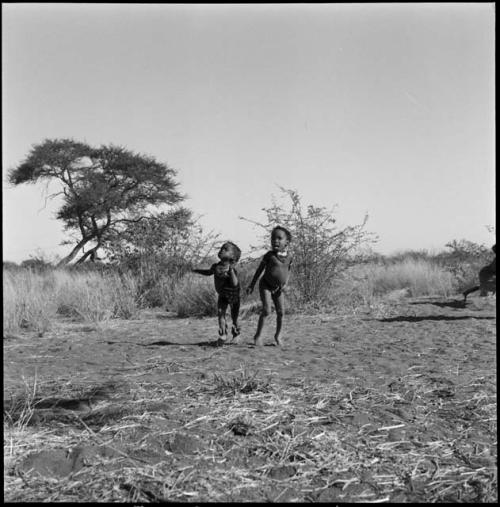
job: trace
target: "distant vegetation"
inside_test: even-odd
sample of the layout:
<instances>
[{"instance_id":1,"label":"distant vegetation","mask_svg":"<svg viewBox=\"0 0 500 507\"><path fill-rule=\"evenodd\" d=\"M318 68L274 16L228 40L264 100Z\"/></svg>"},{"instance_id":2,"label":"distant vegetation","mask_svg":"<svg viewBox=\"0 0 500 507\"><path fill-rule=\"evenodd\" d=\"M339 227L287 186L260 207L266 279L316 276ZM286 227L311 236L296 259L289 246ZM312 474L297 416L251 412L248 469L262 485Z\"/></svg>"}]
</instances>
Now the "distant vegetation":
<instances>
[{"instance_id":1,"label":"distant vegetation","mask_svg":"<svg viewBox=\"0 0 500 507\"><path fill-rule=\"evenodd\" d=\"M122 262L117 264L87 263L78 267L56 268L39 258L19 265L7 261L3 266L4 282L3 304L4 314L4 332L15 332L22 328L44 332L58 316L84 322L96 323L115 318L131 318L142 308L161 307L181 317L194 316L214 316L216 311L216 295L211 278L193 276L189 271L187 261L174 270L172 258L152 256L141 258L135 267ZM488 247L463 240L449 243L443 251L432 255L425 251L406 251L393 256L370 255L350 256L345 268L323 290L318 298L303 297L301 282L294 271L287 291L287 312L323 312L360 309L398 291L404 296L452 296L477 283L479 269L491 261L493 254ZM239 270L242 286L246 287L255 269L258 258L240 262ZM258 308L258 297L254 294L242 301L244 309L251 312ZM214 259L206 258L207 265Z\"/></svg>"},{"instance_id":2,"label":"distant vegetation","mask_svg":"<svg viewBox=\"0 0 500 507\"><path fill-rule=\"evenodd\" d=\"M208 265L217 260L214 256L219 240L219 234L204 231L189 210L176 206L161 212L146 212L145 206L162 200L175 205L183 199L172 179L175 172L151 158L137 155L122 148L104 146L98 149L69 140L47 141L33 148L25 162L10 172L10 182L17 184L58 177L66 186L64 203L58 215L69 229L79 228L82 238L66 258L57 263L50 262L38 254L20 263L4 262L4 331L13 332L25 328L44 333L57 316L94 323L114 318L132 318L140 309L160 307L181 317L216 315L216 296L212 279L191 275L193 266ZM291 231L294 261L290 283L286 288L286 312L355 311L389 295L410 296L448 296L459 293L478 282L478 270L494 257L489 247L462 239L448 242L442 252L406 251L390 256L383 256L372 251L371 246L378 238L366 230L367 216L359 225L339 227L333 210L311 205L304 206L297 191L281 189L283 199L264 209L265 221L250 220L261 232L259 251L269 249L269 231L276 225L282 225ZM239 262L238 269L243 290L247 287L260 257L255 254ZM247 298L243 292L242 313L256 310L259 306L257 293ZM67 264L90 240L98 241L72 265ZM82 157L88 157L93 163L83 171L79 163ZM105 255L105 260L98 260L95 254L99 248Z\"/></svg>"}]
</instances>

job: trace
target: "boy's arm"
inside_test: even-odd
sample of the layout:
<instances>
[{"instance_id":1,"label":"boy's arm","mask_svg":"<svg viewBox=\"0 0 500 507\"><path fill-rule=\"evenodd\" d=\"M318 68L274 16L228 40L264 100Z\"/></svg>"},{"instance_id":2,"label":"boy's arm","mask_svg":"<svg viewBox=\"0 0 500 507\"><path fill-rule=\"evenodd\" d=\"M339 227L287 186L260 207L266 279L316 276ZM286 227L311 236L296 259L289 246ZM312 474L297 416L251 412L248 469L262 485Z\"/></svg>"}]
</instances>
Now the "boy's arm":
<instances>
[{"instance_id":1,"label":"boy's arm","mask_svg":"<svg viewBox=\"0 0 500 507\"><path fill-rule=\"evenodd\" d=\"M213 265L208 269L192 269L192 273L193 272L207 276L213 275L214 273L214 267Z\"/></svg>"},{"instance_id":2,"label":"boy's arm","mask_svg":"<svg viewBox=\"0 0 500 507\"><path fill-rule=\"evenodd\" d=\"M266 264L265 256L264 258L259 265L249 286L248 289L250 292L254 290L253 289L257 281L265 268Z\"/></svg>"},{"instance_id":3,"label":"boy's arm","mask_svg":"<svg viewBox=\"0 0 500 507\"><path fill-rule=\"evenodd\" d=\"M229 269L229 275L231 283L232 286L234 287L238 286L238 277L237 272L233 266L230 266Z\"/></svg>"},{"instance_id":4,"label":"boy's arm","mask_svg":"<svg viewBox=\"0 0 500 507\"><path fill-rule=\"evenodd\" d=\"M291 271L291 266L293 261L293 257L291 257L288 266L288 271ZM288 282L288 280L287 278L287 282L285 282L281 288L284 289L284 288Z\"/></svg>"}]
</instances>

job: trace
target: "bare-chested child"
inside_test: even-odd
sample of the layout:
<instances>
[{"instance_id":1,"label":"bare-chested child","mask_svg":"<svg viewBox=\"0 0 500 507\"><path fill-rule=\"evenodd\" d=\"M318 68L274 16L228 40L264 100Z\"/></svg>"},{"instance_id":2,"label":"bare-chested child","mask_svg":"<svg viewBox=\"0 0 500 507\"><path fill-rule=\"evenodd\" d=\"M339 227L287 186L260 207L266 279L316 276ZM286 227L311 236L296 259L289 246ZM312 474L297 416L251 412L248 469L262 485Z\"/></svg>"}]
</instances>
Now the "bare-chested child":
<instances>
[{"instance_id":1,"label":"bare-chested child","mask_svg":"<svg viewBox=\"0 0 500 507\"><path fill-rule=\"evenodd\" d=\"M225 242L218 252L219 262L214 264L208 269L193 269L193 272L208 276L213 275L215 288L218 294L218 300L217 304L219 329L219 344L223 344L227 341L228 327L226 321L226 315L227 307L230 307L232 323L232 335L233 341L240 333L240 328L238 323L238 319L240 306L240 286L237 273L235 266L241 255L241 251L238 246L231 242Z\"/></svg>"},{"instance_id":2,"label":"bare-chested child","mask_svg":"<svg viewBox=\"0 0 500 507\"><path fill-rule=\"evenodd\" d=\"M288 230L280 226L276 226L271 233L271 250L264 255L247 290L248 295L252 292L257 281L262 273L264 273L259 283L259 291L262 304L262 309L259 319L254 341L256 346L260 346L263 344L261 335L266 317L270 315L271 311L271 301L273 302L277 314L276 325L276 331L274 337L277 345L281 347L282 341L281 334L284 312L284 298L283 289L288 281L292 260L291 252L288 251L288 247L292 239L291 234Z\"/></svg>"}]
</instances>

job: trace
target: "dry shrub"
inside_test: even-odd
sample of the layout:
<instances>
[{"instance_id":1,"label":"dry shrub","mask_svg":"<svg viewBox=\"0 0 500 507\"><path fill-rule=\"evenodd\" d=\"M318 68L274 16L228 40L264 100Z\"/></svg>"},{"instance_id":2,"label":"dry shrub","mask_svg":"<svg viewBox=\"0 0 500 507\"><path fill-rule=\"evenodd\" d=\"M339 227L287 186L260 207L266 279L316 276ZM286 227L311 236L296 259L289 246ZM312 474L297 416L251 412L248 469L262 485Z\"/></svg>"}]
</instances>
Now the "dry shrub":
<instances>
[{"instance_id":1,"label":"dry shrub","mask_svg":"<svg viewBox=\"0 0 500 507\"><path fill-rule=\"evenodd\" d=\"M448 250L441 252L435 256L434 260L452 274L455 280L457 292L461 292L479 283L479 270L485 266L491 263L495 255L489 247L463 239L448 242L445 246Z\"/></svg>"},{"instance_id":2,"label":"dry shrub","mask_svg":"<svg viewBox=\"0 0 500 507\"><path fill-rule=\"evenodd\" d=\"M262 209L266 215L266 223L261 223L241 217L243 219L252 223L265 231L262 240L262 247L267 249L269 245L269 236L272 229L278 225L286 228L292 236L290 248L293 253L293 264L292 271L294 289L294 298L298 305L315 306L322 303L330 289L340 274L348 265L353 255L363 246L376 241L376 235L364 230L369 216L366 215L362 223L352 226L340 227L331 209L310 205L304 206L298 192L280 187L284 201L280 203L273 198L272 207Z\"/></svg>"}]
</instances>

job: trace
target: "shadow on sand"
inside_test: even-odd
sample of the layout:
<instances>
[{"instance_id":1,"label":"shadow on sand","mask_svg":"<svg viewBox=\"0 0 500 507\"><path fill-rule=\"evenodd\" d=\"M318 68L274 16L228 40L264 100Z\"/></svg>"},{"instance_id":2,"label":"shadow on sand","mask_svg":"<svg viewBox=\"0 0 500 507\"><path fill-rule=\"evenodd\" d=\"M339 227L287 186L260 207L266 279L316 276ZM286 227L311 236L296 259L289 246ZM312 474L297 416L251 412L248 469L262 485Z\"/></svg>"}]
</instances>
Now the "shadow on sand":
<instances>
[{"instance_id":1,"label":"shadow on sand","mask_svg":"<svg viewBox=\"0 0 500 507\"><path fill-rule=\"evenodd\" d=\"M440 307L459 308L465 308L466 304L465 300L452 300L454 301L440 302L411 302L408 304L413 305L432 305Z\"/></svg>"},{"instance_id":2,"label":"shadow on sand","mask_svg":"<svg viewBox=\"0 0 500 507\"><path fill-rule=\"evenodd\" d=\"M253 345L244 344L235 342L221 343L216 340L206 341L191 343L184 343L172 342L165 340L161 340L145 344L140 344L145 347L164 346L192 346L207 347L218 348L230 346L246 346L253 347Z\"/></svg>"},{"instance_id":3,"label":"shadow on sand","mask_svg":"<svg viewBox=\"0 0 500 507\"><path fill-rule=\"evenodd\" d=\"M475 315L461 316L430 315L428 316L403 316L388 318L381 319L377 319L378 321L383 322L418 322L427 320L434 321L449 321L471 319L478 319L482 320L485 319L492 320L497 317L491 316L473 316Z\"/></svg>"}]
</instances>

